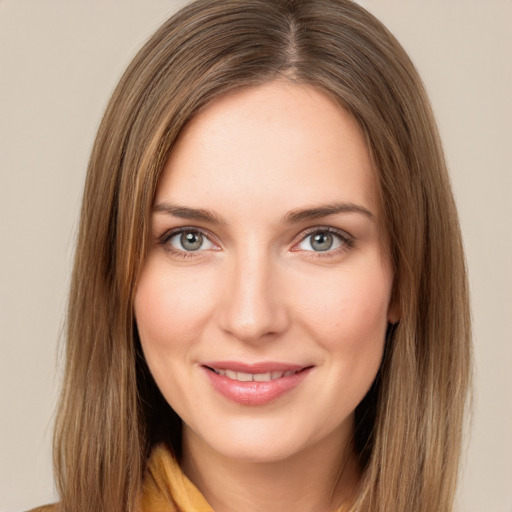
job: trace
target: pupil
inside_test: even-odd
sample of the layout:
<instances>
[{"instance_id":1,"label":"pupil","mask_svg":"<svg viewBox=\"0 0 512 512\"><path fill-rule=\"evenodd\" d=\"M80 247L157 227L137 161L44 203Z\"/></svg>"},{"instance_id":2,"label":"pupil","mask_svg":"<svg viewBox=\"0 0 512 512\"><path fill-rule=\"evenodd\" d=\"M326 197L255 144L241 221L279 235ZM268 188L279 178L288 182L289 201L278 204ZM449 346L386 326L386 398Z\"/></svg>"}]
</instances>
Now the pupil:
<instances>
[{"instance_id":1,"label":"pupil","mask_svg":"<svg viewBox=\"0 0 512 512\"><path fill-rule=\"evenodd\" d=\"M329 233L319 233L314 236L312 240L311 245L315 250L320 251L325 251L331 248L333 241L333 236Z\"/></svg>"},{"instance_id":2,"label":"pupil","mask_svg":"<svg viewBox=\"0 0 512 512\"><path fill-rule=\"evenodd\" d=\"M203 236L201 233L193 232L189 232L187 233L183 233L180 238L181 245L187 250L192 251L198 250L201 246L203 241Z\"/></svg>"}]
</instances>

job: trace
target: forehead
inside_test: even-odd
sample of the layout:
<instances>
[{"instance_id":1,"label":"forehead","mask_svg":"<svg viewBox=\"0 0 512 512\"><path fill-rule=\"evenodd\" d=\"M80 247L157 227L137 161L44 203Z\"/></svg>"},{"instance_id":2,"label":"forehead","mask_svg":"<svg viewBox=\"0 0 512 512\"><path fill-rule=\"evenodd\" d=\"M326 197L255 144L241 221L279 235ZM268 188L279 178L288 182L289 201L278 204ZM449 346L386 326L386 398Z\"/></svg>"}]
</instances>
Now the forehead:
<instances>
[{"instance_id":1,"label":"forehead","mask_svg":"<svg viewBox=\"0 0 512 512\"><path fill-rule=\"evenodd\" d=\"M156 201L175 201L202 207L209 207L207 203L220 202L217 206L238 203L253 211L270 203L291 209L310 203L344 201L357 202L372 210L377 210L374 173L363 133L353 118L328 96L311 86L276 81L264 85L243 90L216 100L184 128L163 171L157 191Z\"/></svg>"}]
</instances>

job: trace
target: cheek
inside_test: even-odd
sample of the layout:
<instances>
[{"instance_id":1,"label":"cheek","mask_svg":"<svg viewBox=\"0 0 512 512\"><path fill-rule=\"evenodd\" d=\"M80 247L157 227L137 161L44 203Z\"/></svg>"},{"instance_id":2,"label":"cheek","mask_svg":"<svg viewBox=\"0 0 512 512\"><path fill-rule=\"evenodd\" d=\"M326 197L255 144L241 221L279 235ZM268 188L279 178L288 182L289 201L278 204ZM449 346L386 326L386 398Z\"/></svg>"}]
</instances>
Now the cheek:
<instances>
[{"instance_id":1,"label":"cheek","mask_svg":"<svg viewBox=\"0 0 512 512\"><path fill-rule=\"evenodd\" d=\"M358 268L341 268L324 276L317 275L308 285L301 287L303 291L295 290L296 296L302 298L300 307L302 321L321 346L332 356L340 356L348 367L356 368L353 363L366 360L372 368L380 363L388 320L388 309L391 290L391 274L384 265L376 264L374 265L362 265Z\"/></svg>"},{"instance_id":2,"label":"cheek","mask_svg":"<svg viewBox=\"0 0 512 512\"><path fill-rule=\"evenodd\" d=\"M186 386L190 380L191 362L194 357L194 350L210 314L210 309L213 302L211 293L214 289L214 283L210 283L204 274L187 272L169 265L165 258L158 254L149 256L138 283L134 304L134 312L143 352L151 373L158 387L169 404L184 418L188 417L187 401L182 398L189 396L192 391ZM197 404L201 397L195 396L193 402Z\"/></svg>"},{"instance_id":3,"label":"cheek","mask_svg":"<svg viewBox=\"0 0 512 512\"><path fill-rule=\"evenodd\" d=\"M202 330L212 304L211 289L205 276L200 273L182 272L179 268L171 270L170 266L157 257L150 257L146 264L138 284L135 297L134 308L138 329L144 351L149 363L153 356L154 351L161 356L170 355L178 351L186 349L193 341L198 339L198 335Z\"/></svg>"}]
</instances>

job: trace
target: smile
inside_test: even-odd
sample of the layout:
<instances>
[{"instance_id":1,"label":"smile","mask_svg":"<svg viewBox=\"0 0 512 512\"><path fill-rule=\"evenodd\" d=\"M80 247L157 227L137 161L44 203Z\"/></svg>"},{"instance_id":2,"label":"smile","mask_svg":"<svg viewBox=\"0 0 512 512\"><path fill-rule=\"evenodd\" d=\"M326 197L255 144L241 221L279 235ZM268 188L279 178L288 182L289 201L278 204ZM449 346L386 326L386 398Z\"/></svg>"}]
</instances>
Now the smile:
<instances>
[{"instance_id":1,"label":"smile","mask_svg":"<svg viewBox=\"0 0 512 512\"><path fill-rule=\"evenodd\" d=\"M297 388L307 377L314 367L294 365L279 363L271 363L249 364L232 362L206 363L200 366L205 372L212 387L215 391L232 402L242 405L264 405L277 399Z\"/></svg>"},{"instance_id":2,"label":"smile","mask_svg":"<svg viewBox=\"0 0 512 512\"><path fill-rule=\"evenodd\" d=\"M252 381L261 382L266 382L284 377L288 377L294 374L301 370L275 371L271 371L264 373L258 373L236 372L232 370L228 370L211 368L212 371L220 375L225 376L231 380L235 380L241 382L248 382Z\"/></svg>"}]
</instances>

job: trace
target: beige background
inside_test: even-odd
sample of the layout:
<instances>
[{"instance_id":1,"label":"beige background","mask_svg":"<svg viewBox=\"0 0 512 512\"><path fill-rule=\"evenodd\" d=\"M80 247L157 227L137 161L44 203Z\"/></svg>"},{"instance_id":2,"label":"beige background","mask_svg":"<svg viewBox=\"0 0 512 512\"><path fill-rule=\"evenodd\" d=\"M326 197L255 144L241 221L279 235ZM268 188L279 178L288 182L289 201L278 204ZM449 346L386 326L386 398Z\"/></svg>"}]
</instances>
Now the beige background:
<instances>
[{"instance_id":1,"label":"beige background","mask_svg":"<svg viewBox=\"0 0 512 512\"><path fill-rule=\"evenodd\" d=\"M62 321L84 172L93 137L107 100L120 75L138 47L180 2L168 0L0 0L0 455L0 512L16 511L54 500L50 448L53 409L58 385L57 344ZM474 319L476 367L476 393L473 419L459 495L459 512L512 512L512 24L512 0L362 0L362 4L384 21L408 50L426 82L440 125L462 221L471 278Z\"/></svg>"}]
</instances>

